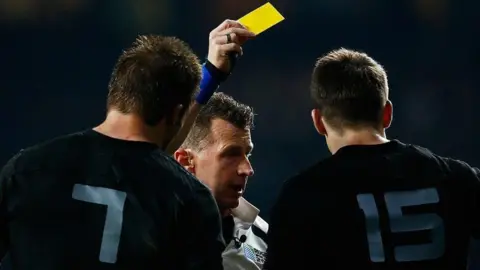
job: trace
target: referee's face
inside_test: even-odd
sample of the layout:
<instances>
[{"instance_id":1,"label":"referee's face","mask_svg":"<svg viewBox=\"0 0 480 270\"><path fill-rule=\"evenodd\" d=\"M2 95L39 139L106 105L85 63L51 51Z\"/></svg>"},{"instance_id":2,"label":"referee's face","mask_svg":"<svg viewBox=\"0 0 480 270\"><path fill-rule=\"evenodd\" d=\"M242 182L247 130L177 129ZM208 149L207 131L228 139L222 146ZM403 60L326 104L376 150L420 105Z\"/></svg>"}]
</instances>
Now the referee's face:
<instances>
[{"instance_id":1,"label":"referee's face","mask_svg":"<svg viewBox=\"0 0 480 270\"><path fill-rule=\"evenodd\" d=\"M246 130L238 128L226 121L219 119L214 119L212 122L209 144L194 158L195 168L194 172L198 179L202 181L211 188L214 195L221 210L225 210L237 207L239 202L239 198L243 195L248 179L254 173L249 159L253 146L251 139L250 130Z\"/></svg>"}]
</instances>

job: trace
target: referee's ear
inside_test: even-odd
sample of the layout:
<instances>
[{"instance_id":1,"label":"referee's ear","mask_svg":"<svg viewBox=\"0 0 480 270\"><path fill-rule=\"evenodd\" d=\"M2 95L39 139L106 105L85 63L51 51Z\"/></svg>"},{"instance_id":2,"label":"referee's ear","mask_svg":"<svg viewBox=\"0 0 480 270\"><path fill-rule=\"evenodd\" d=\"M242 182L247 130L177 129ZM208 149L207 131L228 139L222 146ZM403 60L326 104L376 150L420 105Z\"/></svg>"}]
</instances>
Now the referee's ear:
<instances>
[{"instance_id":1,"label":"referee's ear","mask_svg":"<svg viewBox=\"0 0 480 270\"><path fill-rule=\"evenodd\" d=\"M191 173L193 174L195 173L195 169L194 165L192 161L192 155L190 150L189 149L179 148L174 153L174 159L182 166Z\"/></svg>"},{"instance_id":2,"label":"referee's ear","mask_svg":"<svg viewBox=\"0 0 480 270\"><path fill-rule=\"evenodd\" d=\"M325 136L327 135L327 133L324 122L323 122L321 113L319 109L314 109L311 111L311 115L313 123L313 124L318 133Z\"/></svg>"}]
</instances>

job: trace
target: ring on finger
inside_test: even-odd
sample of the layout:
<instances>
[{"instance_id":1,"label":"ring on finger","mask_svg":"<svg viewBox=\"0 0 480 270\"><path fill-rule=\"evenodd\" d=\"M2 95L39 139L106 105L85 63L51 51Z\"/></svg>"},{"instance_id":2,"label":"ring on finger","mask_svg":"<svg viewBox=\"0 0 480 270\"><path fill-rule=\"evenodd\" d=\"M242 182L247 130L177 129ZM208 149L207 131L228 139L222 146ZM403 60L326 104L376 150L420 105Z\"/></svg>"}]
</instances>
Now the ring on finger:
<instances>
[{"instance_id":1,"label":"ring on finger","mask_svg":"<svg viewBox=\"0 0 480 270\"><path fill-rule=\"evenodd\" d=\"M226 35L227 40L227 44L232 43L232 40L231 35L232 34L228 33Z\"/></svg>"}]
</instances>

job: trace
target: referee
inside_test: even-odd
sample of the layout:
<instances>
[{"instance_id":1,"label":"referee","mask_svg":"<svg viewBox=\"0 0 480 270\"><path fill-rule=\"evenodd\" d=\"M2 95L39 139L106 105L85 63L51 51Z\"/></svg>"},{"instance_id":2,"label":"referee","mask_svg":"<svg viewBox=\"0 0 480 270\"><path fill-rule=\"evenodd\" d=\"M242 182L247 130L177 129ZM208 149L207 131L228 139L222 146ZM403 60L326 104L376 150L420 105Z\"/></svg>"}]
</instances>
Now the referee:
<instances>
[{"instance_id":1,"label":"referee","mask_svg":"<svg viewBox=\"0 0 480 270\"><path fill-rule=\"evenodd\" d=\"M227 247L223 253L223 265L225 270L258 270L262 269L265 259L266 246L265 239L269 224L259 216L259 209L252 205L242 197L249 177L253 176L253 169L250 163L249 158L253 149L253 144L251 138L254 116L252 108L235 100L231 97L222 93L215 93L207 104L202 108L192 129L184 143L175 153L175 159L210 188L218 204L222 217L223 236Z\"/></svg>"}]
</instances>

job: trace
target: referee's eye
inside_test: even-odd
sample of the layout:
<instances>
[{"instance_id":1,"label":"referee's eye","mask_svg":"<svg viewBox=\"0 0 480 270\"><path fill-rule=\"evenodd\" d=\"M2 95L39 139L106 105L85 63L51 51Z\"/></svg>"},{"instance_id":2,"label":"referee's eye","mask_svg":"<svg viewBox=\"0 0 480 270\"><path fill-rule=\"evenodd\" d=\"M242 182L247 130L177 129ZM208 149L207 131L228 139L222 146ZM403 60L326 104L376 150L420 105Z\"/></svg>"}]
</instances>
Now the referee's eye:
<instances>
[{"instance_id":1,"label":"referee's eye","mask_svg":"<svg viewBox=\"0 0 480 270\"><path fill-rule=\"evenodd\" d=\"M231 157L250 157L251 153L251 149L245 149L245 148L241 146L237 146L233 145L235 146L230 146L223 150L222 156Z\"/></svg>"},{"instance_id":2,"label":"referee's eye","mask_svg":"<svg viewBox=\"0 0 480 270\"><path fill-rule=\"evenodd\" d=\"M243 155L243 151L242 151L241 147L238 147L234 146L226 149L223 154L226 156L235 157L237 157Z\"/></svg>"}]
</instances>

